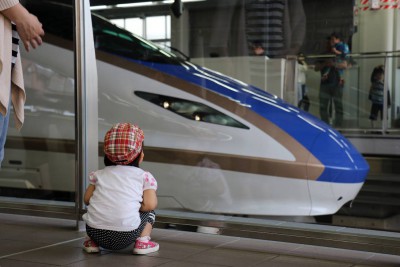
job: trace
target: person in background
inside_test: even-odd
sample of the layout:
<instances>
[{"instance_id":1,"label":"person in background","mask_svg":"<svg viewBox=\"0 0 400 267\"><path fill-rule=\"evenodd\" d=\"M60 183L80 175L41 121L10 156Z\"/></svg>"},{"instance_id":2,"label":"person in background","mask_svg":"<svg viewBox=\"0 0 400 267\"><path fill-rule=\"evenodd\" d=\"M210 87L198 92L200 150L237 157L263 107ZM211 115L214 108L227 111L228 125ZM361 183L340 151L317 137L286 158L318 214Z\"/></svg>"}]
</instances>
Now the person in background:
<instances>
[{"instance_id":1,"label":"person in background","mask_svg":"<svg viewBox=\"0 0 400 267\"><path fill-rule=\"evenodd\" d=\"M343 85L340 85L340 75L334 58L324 58L315 62L315 71L320 71L321 75L319 98L320 110L320 115L321 119L328 124L332 124L341 127L343 118L343 106L342 102L343 90ZM331 54L331 45L330 38L327 38L327 48L325 54ZM332 110L334 110L334 122L333 119L333 114Z\"/></svg>"},{"instance_id":2,"label":"person in background","mask_svg":"<svg viewBox=\"0 0 400 267\"><path fill-rule=\"evenodd\" d=\"M251 45L253 53L256 56L265 56L265 50L263 46L262 41L257 40L255 41L251 44Z\"/></svg>"},{"instance_id":3,"label":"person in background","mask_svg":"<svg viewBox=\"0 0 400 267\"><path fill-rule=\"evenodd\" d=\"M309 99L307 95L306 78L306 73L308 69L308 66L305 60L305 58L304 54L300 52L298 55L297 68L298 70L297 75L297 79L298 89L297 87L298 93L298 107L303 109L308 112L310 104Z\"/></svg>"},{"instance_id":4,"label":"person in background","mask_svg":"<svg viewBox=\"0 0 400 267\"><path fill-rule=\"evenodd\" d=\"M330 42L332 47L332 51L336 56L336 64L339 65L347 64L348 58L348 56L350 52L348 45L342 41L341 35L339 33L333 32L330 36ZM342 67L343 68L338 68L339 77L340 81L339 80L340 85L344 85L344 76L343 78L344 72L344 68Z\"/></svg>"},{"instance_id":5,"label":"person in background","mask_svg":"<svg viewBox=\"0 0 400 267\"><path fill-rule=\"evenodd\" d=\"M41 24L38 19L20 4L18 0L2 0L0 3L0 41L2 50L0 53L0 165L4 157L4 147L9 123L10 105L12 103L15 116L16 128L21 130L24 120L24 107L26 96L24 87L23 74L21 62L21 57L19 51L19 40L21 40L27 52L32 48L36 48L42 44L42 38L44 31Z\"/></svg>"},{"instance_id":6,"label":"person in background","mask_svg":"<svg viewBox=\"0 0 400 267\"><path fill-rule=\"evenodd\" d=\"M371 84L369 95L369 99L372 103L371 108L369 119L371 120L371 124L373 128L373 122L377 120L379 113L381 121L383 117L384 94L384 79L385 73L383 65L379 65L374 68L370 78ZM387 106L391 106L390 99L390 95L388 90Z\"/></svg>"},{"instance_id":7,"label":"person in background","mask_svg":"<svg viewBox=\"0 0 400 267\"><path fill-rule=\"evenodd\" d=\"M106 133L104 141L104 160L105 168L89 174L89 183L84 196L84 201L87 206L87 213L83 215L83 219L86 223L86 231L89 238L83 243L83 249L88 253L96 253L100 251L100 247L111 250L119 250L125 248L134 243L133 254L146 254L158 251L160 247L157 243L150 241L150 236L155 219L155 214L154 210L157 206L157 182L151 173L143 170L138 166L144 159L143 147L144 133L138 126L128 123L117 123Z\"/></svg>"}]
</instances>

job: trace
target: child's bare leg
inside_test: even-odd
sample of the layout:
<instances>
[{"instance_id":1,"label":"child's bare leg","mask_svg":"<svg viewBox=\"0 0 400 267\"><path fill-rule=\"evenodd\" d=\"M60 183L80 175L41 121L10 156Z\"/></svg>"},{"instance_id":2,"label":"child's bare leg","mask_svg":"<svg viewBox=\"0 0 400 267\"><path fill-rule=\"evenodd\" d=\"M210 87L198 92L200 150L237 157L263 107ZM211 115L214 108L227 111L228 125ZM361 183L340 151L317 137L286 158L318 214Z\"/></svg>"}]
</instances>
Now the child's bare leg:
<instances>
[{"instance_id":1,"label":"child's bare leg","mask_svg":"<svg viewBox=\"0 0 400 267\"><path fill-rule=\"evenodd\" d=\"M146 223L146 224L140 236L140 237L149 236L150 236L152 229L152 225L150 223Z\"/></svg>"}]
</instances>

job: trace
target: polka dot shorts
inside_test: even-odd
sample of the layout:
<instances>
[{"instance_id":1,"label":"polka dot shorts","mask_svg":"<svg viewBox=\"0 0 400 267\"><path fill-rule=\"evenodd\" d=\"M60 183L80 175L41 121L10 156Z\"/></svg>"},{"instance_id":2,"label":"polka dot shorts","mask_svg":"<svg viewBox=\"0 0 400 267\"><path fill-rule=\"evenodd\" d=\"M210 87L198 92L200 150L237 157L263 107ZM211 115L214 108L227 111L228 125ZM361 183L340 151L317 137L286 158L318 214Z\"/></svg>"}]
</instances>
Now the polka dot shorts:
<instances>
[{"instance_id":1,"label":"polka dot shorts","mask_svg":"<svg viewBox=\"0 0 400 267\"><path fill-rule=\"evenodd\" d=\"M113 250L118 250L123 249L133 244L140 235L144 228L147 223L154 224L155 220L155 214L154 210L149 212L140 212L141 223L138 228L132 231L128 231L124 232L100 229L93 228L87 225L86 226L86 231L88 236L99 246L106 249Z\"/></svg>"}]
</instances>

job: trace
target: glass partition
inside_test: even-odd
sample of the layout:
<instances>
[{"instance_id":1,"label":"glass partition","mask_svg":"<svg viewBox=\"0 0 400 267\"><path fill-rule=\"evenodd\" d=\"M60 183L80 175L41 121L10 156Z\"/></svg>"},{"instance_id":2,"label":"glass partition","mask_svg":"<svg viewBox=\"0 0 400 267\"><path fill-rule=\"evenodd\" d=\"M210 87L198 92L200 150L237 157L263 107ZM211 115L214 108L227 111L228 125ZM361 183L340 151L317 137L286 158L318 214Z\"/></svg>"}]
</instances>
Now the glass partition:
<instances>
[{"instance_id":1,"label":"glass partition","mask_svg":"<svg viewBox=\"0 0 400 267\"><path fill-rule=\"evenodd\" d=\"M23 1L24 5L29 11L37 16L42 23L45 31L44 44L27 53L21 43L20 48L26 95L25 112L25 121L22 129L18 132L14 126L13 109L10 118L10 126L5 147L5 155L0 172L0 199L3 208L10 208L21 209L27 212L48 213L52 211L59 214L53 216L58 216L76 218L75 211L76 144L75 131L75 90L74 67L74 55L72 39L73 27L72 19L74 12L73 8L65 9L59 9L55 12L51 12L38 1Z\"/></svg>"},{"instance_id":2,"label":"glass partition","mask_svg":"<svg viewBox=\"0 0 400 267\"><path fill-rule=\"evenodd\" d=\"M159 213L238 216L248 218L268 218L294 220L301 218L316 223L323 217L347 212L350 204L364 188L365 169L357 151L331 151L336 144L343 149L352 147L338 131L380 135L398 127L394 120L398 115L394 108L395 96L397 60L396 54L372 47L365 47L369 32L364 28L371 13L359 13L367 8L360 1L227 1L207 1L185 2L180 14L171 14L168 4L147 2L127 7L93 7L93 12L115 21L144 21L153 16L171 16L171 31L170 42L172 47L166 51L146 39L115 27L96 17L94 33L96 43L99 74L99 140L103 139L105 133L115 122L126 121L138 124L145 132L145 157L142 167L152 173L158 181ZM341 87L340 101L332 102L326 96L321 109L321 72L316 66L335 60L335 56L326 54L327 37L333 32L341 32L350 49L347 68L336 75L345 81ZM300 51L304 54L308 68L306 72L306 92L309 100L307 112L296 108L300 99L297 94L298 58ZM371 89L373 69L381 64L385 67L384 82L377 86L391 93L374 96L388 103L371 114L372 98ZM354 167L352 175L343 174L349 165L341 166L346 162ZM99 163L102 168L104 155L100 148ZM242 127L230 127L230 122ZM329 174L323 173L322 169L329 170ZM317 139L325 134L327 139ZM134 28L131 24L126 30Z\"/></svg>"},{"instance_id":3,"label":"glass partition","mask_svg":"<svg viewBox=\"0 0 400 267\"><path fill-rule=\"evenodd\" d=\"M174 49L165 50L154 43L117 26L104 18L129 19L150 17L155 14L163 16L170 14L164 3L149 3L145 6L128 8L119 14L116 6L94 11L92 19L98 71L98 139L102 140L107 130L116 122L131 122L139 125L145 132L145 158L141 167L151 172L158 181L159 213L175 212L242 217L296 220L301 217L316 224L321 216L332 216L352 202L363 188L368 169L361 156L337 130L381 134L398 128L397 80L398 54L391 52L365 52L354 43L348 59L348 67L335 75L342 80L340 99L333 101L328 97L321 96L321 71L317 66L329 64L335 57L323 53L327 35L339 28L350 37L354 19L340 20L341 16L353 18L353 2L345 0L340 4L305 1L274 1L272 6L257 6L254 1L203 1L187 3L181 16L172 16L166 27L171 27L171 33L158 40L172 45ZM21 132L10 129L0 180L3 201L41 202L74 207L75 197L75 118L73 34L73 11L70 6L52 1L27 1L27 7L43 21L46 32L45 44L38 50L23 54L25 82L28 97L26 105L26 122ZM261 29L256 32L245 28L247 19L254 28L257 24L257 10L280 13L279 24L271 34L277 38L274 42L268 32ZM296 108L299 101L297 86L298 52L303 52L308 66L306 73L306 93L309 99L307 111ZM100 168L104 167L103 142L99 141L99 154L91 155L98 159ZM373 99L383 100L382 108L371 109ZM374 68L381 65L385 68L384 74L378 72L372 75ZM290 37L284 35L289 24L294 27ZM373 83L385 93L371 91ZM285 20L285 11L293 15L290 22ZM267 51L259 55L259 45L264 45ZM265 26L273 22L264 20ZM289 46L285 38L293 41Z\"/></svg>"}]
</instances>

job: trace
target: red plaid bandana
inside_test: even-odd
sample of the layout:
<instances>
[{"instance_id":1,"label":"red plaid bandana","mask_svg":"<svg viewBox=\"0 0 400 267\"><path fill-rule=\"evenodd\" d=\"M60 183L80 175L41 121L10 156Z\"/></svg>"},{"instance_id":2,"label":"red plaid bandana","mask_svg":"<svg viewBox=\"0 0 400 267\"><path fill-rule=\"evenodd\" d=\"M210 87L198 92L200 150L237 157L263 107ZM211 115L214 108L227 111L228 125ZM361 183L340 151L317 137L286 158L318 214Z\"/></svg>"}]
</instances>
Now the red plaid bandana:
<instances>
[{"instance_id":1,"label":"red plaid bandana","mask_svg":"<svg viewBox=\"0 0 400 267\"><path fill-rule=\"evenodd\" d=\"M144 134L142 130L137 126L129 123L117 123L106 133L104 141L104 153L112 162L123 165L126 165L130 163L139 155L142 150L142 145L144 138Z\"/></svg>"}]
</instances>

